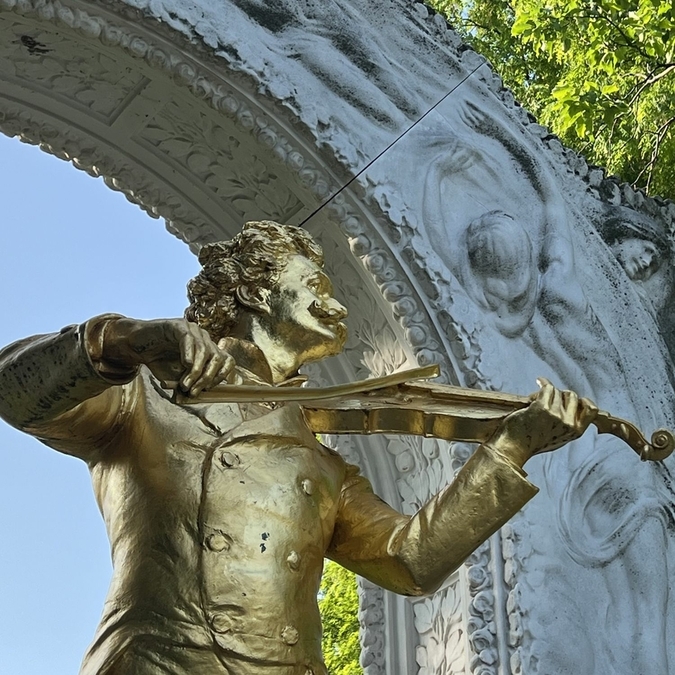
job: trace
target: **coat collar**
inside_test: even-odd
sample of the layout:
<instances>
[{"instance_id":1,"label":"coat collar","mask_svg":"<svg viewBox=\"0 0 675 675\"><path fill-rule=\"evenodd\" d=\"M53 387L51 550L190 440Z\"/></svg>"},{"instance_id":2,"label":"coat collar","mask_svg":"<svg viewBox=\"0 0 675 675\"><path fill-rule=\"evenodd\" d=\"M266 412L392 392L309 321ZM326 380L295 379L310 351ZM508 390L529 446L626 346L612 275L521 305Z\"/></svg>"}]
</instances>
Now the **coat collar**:
<instances>
[{"instance_id":1,"label":"coat collar","mask_svg":"<svg viewBox=\"0 0 675 675\"><path fill-rule=\"evenodd\" d=\"M262 350L254 343L236 338L230 337L226 337L218 343L221 348L232 356L238 368L249 372L264 383L273 385L273 376L271 368Z\"/></svg>"},{"instance_id":2,"label":"coat collar","mask_svg":"<svg viewBox=\"0 0 675 675\"><path fill-rule=\"evenodd\" d=\"M229 337L219 341L219 346L234 359L236 366L232 384L282 386L301 386L307 380L307 376L297 375L275 385L271 368L262 350L254 343L237 338ZM189 406L193 412L197 414L207 426L221 434L231 431L232 427L232 404L206 403ZM277 408L276 404L234 404L238 409L242 422L259 417Z\"/></svg>"}]
</instances>

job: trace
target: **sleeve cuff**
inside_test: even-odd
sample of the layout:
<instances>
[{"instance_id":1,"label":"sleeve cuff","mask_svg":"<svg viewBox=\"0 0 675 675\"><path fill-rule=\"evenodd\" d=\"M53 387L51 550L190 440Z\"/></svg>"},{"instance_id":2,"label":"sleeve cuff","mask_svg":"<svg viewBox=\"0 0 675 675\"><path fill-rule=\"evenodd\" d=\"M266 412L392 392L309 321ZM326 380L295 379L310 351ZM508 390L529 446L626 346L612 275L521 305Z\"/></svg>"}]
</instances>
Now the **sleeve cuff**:
<instances>
[{"instance_id":1,"label":"sleeve cuff","mask_svg":"<svg viewBox=\"0 0 675 675\"><path fill-rule=\"evenodd\" d=\"M491 457L495 461L505 464L518 474L521 478L526 478L528 474L521 466L506 454L495 448L487 443L483 443L482 445L487 455Z\"/></svg>"},{"instance_id":2,"label":"sleeve cuff","mask_svg":"<svg viewBox=\"0 0 675 675\"><path fill-rule=\"evenodd\" d=\"M122 315L109 313L100 315L91 319L79 326L79 333L80 341L93 369L101 379L112 385L121 385L126 384L134 379L138 373L139 367L135 366L131 368L111 363L103 359L104 342L106 332L111 322L124 317Z\"/></svg>"}]
</instances>

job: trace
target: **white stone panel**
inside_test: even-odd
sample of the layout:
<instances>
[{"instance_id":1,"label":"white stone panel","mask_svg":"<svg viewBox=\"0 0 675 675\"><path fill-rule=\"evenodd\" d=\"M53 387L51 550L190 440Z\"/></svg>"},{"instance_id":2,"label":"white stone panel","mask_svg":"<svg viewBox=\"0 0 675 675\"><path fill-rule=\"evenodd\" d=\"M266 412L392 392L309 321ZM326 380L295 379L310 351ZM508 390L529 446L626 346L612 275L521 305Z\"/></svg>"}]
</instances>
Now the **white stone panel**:
<instances>
[{"instance_id":1,"label":"white stone panel","mask_svg":"<svg viewBox=\"0 0 675 675\"><path fill-rule=\"evenodd\" d=\"M422 5L401 0L190 0L0 0L0 130L38 144L121 190L193 246L233 233L248 218L271 218L299 223L442 99L441 103L306 226L321 239L341 297L351 308L351 336L345 356L309 373L319 383L388 373L418 363L440 363L445 381L527 394L542 375L594 398L601 406L640 424L648 432L675 419L672 240L675 205L648 198L608 177L562 145L517 105L488 65ZM647 466L618 441L589 437L527 465L542 494L499 535L476 552L433 598L410 602L362 585L363 662L368 675L411 673L658 675L675 670L668 592L672 585L673 511L672 462ZM409 514L451 479L472 450L467 446L401 437L336 441L342 452L362 465L383 497Z\"/></svg>"}]
</instances>

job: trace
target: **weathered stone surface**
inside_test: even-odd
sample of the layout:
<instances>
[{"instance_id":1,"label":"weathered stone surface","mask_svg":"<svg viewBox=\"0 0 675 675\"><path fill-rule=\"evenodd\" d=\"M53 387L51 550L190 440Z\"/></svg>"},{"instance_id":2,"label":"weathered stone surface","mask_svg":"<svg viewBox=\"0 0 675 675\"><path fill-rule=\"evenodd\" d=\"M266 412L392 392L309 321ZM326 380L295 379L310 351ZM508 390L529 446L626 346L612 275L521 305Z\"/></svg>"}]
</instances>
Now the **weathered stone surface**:
<instances>
[{"instance_id":1,"label":"weathered stone surface","mask_svg":"<svg viewBox=\"0 0 675 675\"><path fill-rule=\"evenodd\" d=\"M306 226L324 242L330 271L351 314L351 338L345 357L310 375L318 383L384 374L417 363L438 362L447 381L526 394L540 375L594 398L598 404L651 430L674 423L672 290L673 204L645 197L569 150L516 103L484 59L462 44L444 22L421 4L400 0L97 0L0 0L0 130L40 145L122 191L194 247L232 233L247 219L273 218L298 224L443 98L442 102ZM362 589L363 661L367 673L523 673L527 675L668 673L675 667L668 600L673 574L667 555L673 544L671 467L642 464L620 443L591 436L527 466L543 493L501 535L479 550L434 598L409 603L364 584ZM450 480L472 450L464 445L395 438L371 441L335 439L343 454L362 465L384 498L409 513Z\"/></svg>"}]
</instances>

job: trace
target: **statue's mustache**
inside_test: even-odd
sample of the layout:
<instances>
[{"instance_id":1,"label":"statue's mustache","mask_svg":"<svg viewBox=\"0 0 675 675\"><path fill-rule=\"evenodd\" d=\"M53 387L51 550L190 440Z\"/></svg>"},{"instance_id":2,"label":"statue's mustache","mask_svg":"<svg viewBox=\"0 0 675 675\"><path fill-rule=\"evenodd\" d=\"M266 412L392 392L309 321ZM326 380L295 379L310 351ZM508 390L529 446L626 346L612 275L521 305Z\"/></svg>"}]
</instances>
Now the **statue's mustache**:
<instances>
[{"instance_id":1,"label":"statue's mustache","mask_svg":"<svg viewBox=\"0 0 675 675\"><path fill-rule=\"evenodd\" d=\"M326 308L316 301L315 301L308 307L309 311L314 317L336 323L345 318L347 314L346 310L339 308Z\"/></svg>"}]
</instances>

